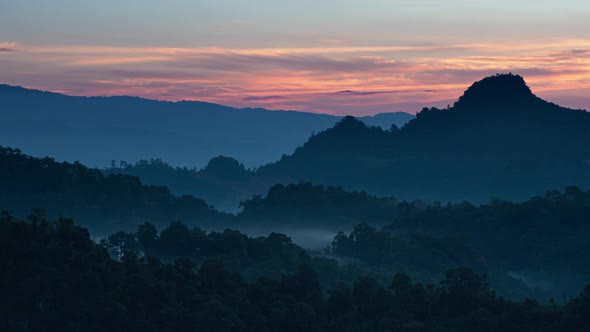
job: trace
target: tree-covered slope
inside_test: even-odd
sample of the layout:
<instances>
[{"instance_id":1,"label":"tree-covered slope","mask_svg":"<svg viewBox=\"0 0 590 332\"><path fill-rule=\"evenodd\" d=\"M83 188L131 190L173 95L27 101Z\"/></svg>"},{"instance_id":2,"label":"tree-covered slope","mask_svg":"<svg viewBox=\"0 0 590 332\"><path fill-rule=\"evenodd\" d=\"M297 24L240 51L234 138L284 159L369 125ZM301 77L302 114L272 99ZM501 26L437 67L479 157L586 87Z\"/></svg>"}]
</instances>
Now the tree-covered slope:
<instances>
[{"instance_id":1,"label":"tree-covered slope","mask_svg":"<svg viewBox=\"0 0 590 332\"><path fill-rule=\"evenodd\" d=\"M569 185L590 188L590 112L567 109L540 99L533 94L520 76L510 74L489 77L473 84L453 106L447 109L425 109L401 129L393 128L389 130L367 126L352 117L345 118L332 128L313 136L292 154L258 169L258 174L285 176L327 185L340 185L347 189L364 190L374 194L392 195L402 199L421 199L447 201L459 201L466 200L484 202L493 197L522 200L551 188L562 188Z\"/></svg>"},{"instance_id":2,"label":"tree-covered slope","mask_svg":"<svg viewBox=\"0 0 590 332\"><path fill-rule=\"evenodd\" d=\"M20 215L24 215L34 208L46 209L50 214L62 213L67 216L74 216L85 226L102 233L116 229L130 229L147 220L159 224L167 223L172 220L181 219L191 223L210 224L228 217L216 211L204 201L192 196L173 196L166 187L146 186L136 177L124 175L104 175L101 171L89 168L79 163L61 163L49 158L36 158L25 155L18 150L0 147L0 209L10 210Z\"/></svg>"},{"instance_id":3,"label":"tree-covered slope","mask_svg":"<svg viewBox=\"0 0 590 332\"><path fill-rule=\"evenodd\" d=\"M342 117L295 111L274 111L256 108L239 109L211 103L194 101L167 102L127 96L105 97L88 97L72 96L0 84L0 144L19 148L35 156L50 155L61 161L79 161L93 167L105 167L113 160L124 160L135 162L143 159L160 158L176 166L203 167L211 157L224 155L236 158L249 167L259 166L277 159L283 154L302 144L313 133L330 127ZM401 125L412 119L413 115L399 112L363 117L363 121L386 128L392 124Z\"/></svg>"}]
</instances>

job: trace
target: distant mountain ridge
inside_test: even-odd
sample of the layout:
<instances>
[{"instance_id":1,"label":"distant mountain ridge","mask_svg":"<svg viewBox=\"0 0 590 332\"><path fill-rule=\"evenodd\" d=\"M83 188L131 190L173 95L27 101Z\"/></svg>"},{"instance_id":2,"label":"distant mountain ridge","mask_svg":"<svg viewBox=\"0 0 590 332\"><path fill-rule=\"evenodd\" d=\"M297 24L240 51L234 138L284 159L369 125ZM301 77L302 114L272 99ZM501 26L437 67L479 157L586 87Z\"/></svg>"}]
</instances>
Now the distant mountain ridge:
<instances>
[{"instance_id":1,"label":"distant mountain ridge","mask_svg":"<svg viewBox=\"0 0 590 332\"><path fill-rule=\"evenodd\" d=\"M112 160L137 161L143 159L160 158L176 166L203 167L211 157L222 155L234 157L248 167L259 166L278 159L283 153L291 151L303 143L313 133L329 128L342 118L330 115L291 111L273 111L257 108L238 109L212 103L192 101L166 102L126 96L104 97L78 97L0 84L0 100L2 107L0 114L0 144L19 148L31 155L40 156L49 155L59 160L79 161L91 166L104 167ZM360 118L369 125L388 128L392 125L401 126L414 117L410 114L401 112Z\"/></svg>"},{"instance_id":2,"label":"distant mountain ridge","mask_svg":"<svg viewBox=\"0 0 590 332\"><path fill-rule=\"evenodd\" d=\"M411 121L400 129L385 130L368 127L356 119L347 117L331 128L312 137L292 154L256 170L259 175L286 176L325 185L340 185L349 190L364 190L374 194L395 196L401 199L454 200L486 201L492 197L521 200L548 189L574 185L590 188L590 113L580 110L571 110L543 100L533 94L520 75L505 74L485 78L473 84L453 106L447 109L425 108Z\"/></svg>"}]
</instances>

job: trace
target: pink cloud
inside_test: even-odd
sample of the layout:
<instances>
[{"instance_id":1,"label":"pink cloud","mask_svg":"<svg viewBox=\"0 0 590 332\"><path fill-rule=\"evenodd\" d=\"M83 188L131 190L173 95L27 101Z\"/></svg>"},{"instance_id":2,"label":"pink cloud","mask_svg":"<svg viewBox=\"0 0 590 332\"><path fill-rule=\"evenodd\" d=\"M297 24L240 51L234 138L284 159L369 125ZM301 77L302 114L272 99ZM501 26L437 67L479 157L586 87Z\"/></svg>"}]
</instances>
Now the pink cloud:
<instances>
[{"instance_id":1,"label":"pink cloud","mask_svg":"<svg viewBox=\"0 0 590 332\"><path fill-rule=\"evenodd\" d=\"M451 103L475 80L500 72L511 72L523 75L533 90L540 95L563 101L567 106L578 107L583 104L584 89L590 89L590 41L564 40L508 46L495 44L359 47L335 46L311 48L286 48L236 49L212 48L140 48L81 46L56 46L46 47L0 43L0 70L6 83L62 92L78 95L132 95L165 100L200 100L240 107L263 107L277 109L291 109L329 113L362 115L401 110L415 112L426 106L436 106ZM558 91L573 90L561 99Z\"/></svg>"},{"instance_id":2,"label":"pink cloud","mask_svg":"<svg viewBox=\"0 0 590 332\"><path fill-rule=\"evenodd\" d=\"M0 42L0 52L12 52L16 51L16 43L6 42Z\"/></svg>"}]
</instances>

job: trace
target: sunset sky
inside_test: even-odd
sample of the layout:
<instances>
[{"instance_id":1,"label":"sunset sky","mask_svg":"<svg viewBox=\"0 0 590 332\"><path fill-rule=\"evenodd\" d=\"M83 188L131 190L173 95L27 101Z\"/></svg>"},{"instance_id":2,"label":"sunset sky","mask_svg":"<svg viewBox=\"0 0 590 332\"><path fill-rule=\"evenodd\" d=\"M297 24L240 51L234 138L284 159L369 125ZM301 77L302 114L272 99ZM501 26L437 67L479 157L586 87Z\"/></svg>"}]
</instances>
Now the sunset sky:
<instances>
[{"instance_id":1,"label":"sunset sky","mask_svg":"<svg viewBox=\"0 0 590 332\"><path fill-rule=\"evenodd\" d=\"M23 86L78 95L131 95L164 100L201 100L239 107L258 107L359 115L396 111L416 112L425 106L444 106L452 102L474 81L499 72L510 72L522 75L537 95L568 107L590 109L590 1L584 0L497 0L493 1L473 0L302 0L294 1L272 0L116 0L87 1L71 0L0 0L0 83Z\"/></svg>"}]
</instances>

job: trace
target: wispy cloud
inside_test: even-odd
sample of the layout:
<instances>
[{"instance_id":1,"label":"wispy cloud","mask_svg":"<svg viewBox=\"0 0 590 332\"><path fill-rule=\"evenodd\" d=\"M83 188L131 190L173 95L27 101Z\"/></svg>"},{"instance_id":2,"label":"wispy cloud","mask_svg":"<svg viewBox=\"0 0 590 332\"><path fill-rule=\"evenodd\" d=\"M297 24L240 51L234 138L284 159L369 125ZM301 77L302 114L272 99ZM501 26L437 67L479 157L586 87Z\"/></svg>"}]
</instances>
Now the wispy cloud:
<instances>
[{"instance_id":1,"label":"wispy cloud","mask_svg":"<svg viewBox=\"0 0 590 332\"><path fill-rule=\"evenodd\" d=\"M336 94L334 95L347 96L368 96L386 94L394 93L397 91L360 91L346 90L342 90L344 91L339 91L333 94Z\"/></svg>"},{"instance_id":2,"label":"wispy cloud","mask_svg":"<svg viewBox=\"0 0 590 332\"><path fill-rule=\"evenodd\" d=\"M16 51L16 43L6 42L0 42L0 52L11 52Z\"/></svg>"},{"instance_id":3,"label":"wispy cloud","mask_svg":"<svg viewBox=\"0 0 590 332\"><path fill-rule=\"evenodd\" d=\"M403 93L416 92L421 92L436 93L436 90L423 90L419 91L405 90L399 90L377 91L360 91L346 90L342 90L344 91L340 91L333 93L333 95L346 96L360 97L361 96L371 96L387 94Z\"/></svg>"},{"instance_id":4,"label":"wispy cloud","mask_svg":"<svg viewBox=\"0 0 590 332\"><path fill-rule=\"evenodd\" d=\"M270 101L287 99L287 96L273 95L269 96L249 96L243 99L245 101Z\"/></svg>"}]
</instances>

